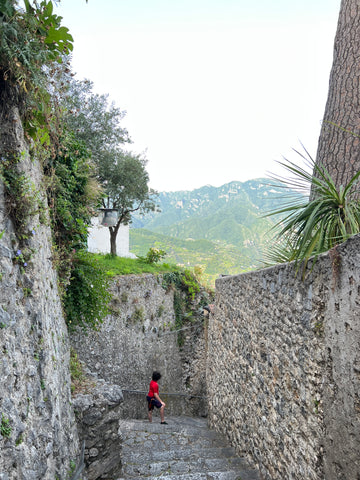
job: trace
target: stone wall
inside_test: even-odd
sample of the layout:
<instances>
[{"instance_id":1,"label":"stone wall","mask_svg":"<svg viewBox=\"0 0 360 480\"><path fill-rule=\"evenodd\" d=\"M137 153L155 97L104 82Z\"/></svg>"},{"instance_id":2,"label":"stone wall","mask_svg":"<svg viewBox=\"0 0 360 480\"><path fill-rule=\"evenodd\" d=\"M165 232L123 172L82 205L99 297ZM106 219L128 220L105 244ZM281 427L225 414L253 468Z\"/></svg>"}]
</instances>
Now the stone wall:
<instances>
[{"instance_id":1,"label":"stone wall","mask_svg":"<svg viewBox=\"0 0 360 480\"><path fill-rule=\"evenodd\" d=\"M97 381L95 379L89 393L77 394L73 400L73 405L76 416L80 440L85 443L84 456L84 461L88 480L109 480L120 477L122 472L121 453L122 443L121 434L119 431L119 406L123 400L123 396L119 386L107 384L104 380Z\"/></svg>"},{"instance_id":2,"label":"stone wall","mask_svg":"<svg viewBox=\"0 0 360 480\"><path fill-rule=\"evenodd\" d=\"M184 335L184 343L180 349L178 342L178 335L175 331L174 293L172 289L165 290L162 285L162 277L150 275L133 275L117 277L112 288L114 298L112 305L112 314L106 318L99 332L90 332L85 336L81 331L71 335L71 342L81 361L85 363L88 369L107 381L121 386L124 396L124 401L121 407L122 418L143 418L147 416L145 396L154 370L161 371L162 377L159 383L161 398L167 403L167 414L205 414L206 408L205 398L197 398L206 394L205 376L206 366L204 319L202 313L195 323L187 325ZM196 396L192 398L173 395L177 393Z\"/></svg>"},{"instance_id":3,"label":"stone wall","mask_svg":"<svg viewBox=\"0 0 360 480\"><path fill-rule=\"evenodd\" d=\"M71 460L75 460L79 449L75 420L70 401L69 342L57 290L57 279L51 263L51 240L49 227L39 222L39 215L34 215L29 221L29 231L33 231L25 247L33 250L33 255L26 265L17 259L19 247L7 206L3 183L0 181L0 273L0 346L1 352L0 375L1 379L0 392L0 478L4 480L50 480L66 478ZM25 173L36 189L41 189L41 170L38 162L29 158L16 106L10 103L0 111L0 161L9 152L17 152L22 159L18 166L19 170Z\"/></svg>"},{"instance_id":4,"label":"stone wall","mask_svg":"<svg viewBox=\"0 0 360 480\"><path fill-rule=\"evenodd\" d=\"M209 404L209 419L211 426L226 434L241 454L245 454L257 464L266 479L319 480L358 480L360 473L359 453L360 449L360 317L360 237L355 237L328 254L321 256L312 268L309 264L305 281L298 275L295 279L294 266L285 264L260 271L218 279L216 283L215 314L210 318L207 373Z\"/></svg>"}]
</instances>

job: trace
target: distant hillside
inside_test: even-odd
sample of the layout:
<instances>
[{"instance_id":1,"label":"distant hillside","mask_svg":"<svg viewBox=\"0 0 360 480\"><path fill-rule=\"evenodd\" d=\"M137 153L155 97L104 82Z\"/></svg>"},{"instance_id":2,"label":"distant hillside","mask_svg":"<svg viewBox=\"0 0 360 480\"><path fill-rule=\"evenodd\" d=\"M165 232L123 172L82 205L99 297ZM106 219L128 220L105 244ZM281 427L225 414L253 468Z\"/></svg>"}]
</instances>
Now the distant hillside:
<instances>
[{"instance_id":1,"label":"distant hillside","mask_svg":"<svg viewBox=\"0 0 360 480\"><path fill-rule=\"evenodd\" d=\"M137 255L144 255L151 246L157 246L167 251L166 261L179 263L193 267L201 263L205 268L205 277L212 282L220 274L235 274L252 269L259 265L268 232L275 222L273 218L263 218L264 214L280 207L286 194L283 187L271 185L269 179L258 179L245 182L232 182L219 187L206 186L192 191L161 192L159 196L160 212L154 212L144 217L134 216L130 236L130 250Z\"/></svg>"},{"instance_id":2,"label":"distant hillside","mask_svg":"<svg viewBox=\"0 0 360 480\"><path fill-rule=\"evenodd\" d=\"M218 212L222 208L229 209L230 206L236 207L240 205L247 206L255 212L263 214L278 207L281 200L284 196L285 192L283 187L270 185L270 179L258 179L245 182L231 182L220 187L205 186L192 191L162 192L159 195L159 205L161 212L159 213L154 212L143 217L136 215L133 218L133 228L146 228L152 230L158 227L165 227L177 222L181 222L191 217L197 217L202 218L212 216L214 212Z\"/></svg>"},{"instance_id":3,"label":"distant hillside","mask_svg":"<svg viewBox=\"0 0 360 480\"><path fill-rule=\"evenodd\" d=\"M196 266L200 266L204 268L204 278L205 282L213 286L216 278L221 274L235 274L250 270L256 267L256 259L259 255L255 246L250 245L246 248L241 249L233 245L222 242L213 242L205 239L197 240L175 238L156 233L143 229L131 229L130 234L131 252L137 255L144 255L152 245L164 250L168 253L163 261L178 264L191 268Z\"/></svg>"}]
</instances>

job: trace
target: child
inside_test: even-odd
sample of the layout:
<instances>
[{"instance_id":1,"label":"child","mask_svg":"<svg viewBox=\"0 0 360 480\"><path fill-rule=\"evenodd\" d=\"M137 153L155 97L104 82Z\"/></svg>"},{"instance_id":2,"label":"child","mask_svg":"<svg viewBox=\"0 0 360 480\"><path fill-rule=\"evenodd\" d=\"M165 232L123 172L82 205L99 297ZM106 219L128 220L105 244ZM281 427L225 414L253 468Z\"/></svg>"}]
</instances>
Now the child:
<instances>
[{"instance_id":1,"label":"child","mask_svg":"<svg viewBox=\"0 0 360 480\"><path fill-rule=\"evenodd\" d=\"M156 406L160 410L161 424L168 424L164 419L164 410L166 405L159 396L159 386L157 382L161 377L161 373L154 371L152 375L152 381L150 382L149 391L147 396L148 408L148 414L149 422L152 422L152 412Z\"/></svg>"}]
</instances>

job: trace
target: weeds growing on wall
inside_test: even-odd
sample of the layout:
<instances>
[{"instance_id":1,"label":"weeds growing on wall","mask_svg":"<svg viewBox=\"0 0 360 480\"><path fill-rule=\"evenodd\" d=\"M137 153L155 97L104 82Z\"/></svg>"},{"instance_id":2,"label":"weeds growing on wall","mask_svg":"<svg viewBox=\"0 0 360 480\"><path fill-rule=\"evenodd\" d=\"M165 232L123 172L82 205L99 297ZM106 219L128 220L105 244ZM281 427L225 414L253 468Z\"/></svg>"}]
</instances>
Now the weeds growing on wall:
<instances>
[{"instance_id":1,"label":"weeds growing on wall","mask_svg":"<svg viewBox=\"0 0 360 480\"><path fill-rule=\"evenodd\" d=\"M0 426L0 433L3 437L8 438L11 436L12 430L9 419L7 418L2 414Z\"/></svg>"},{"instance_id":2,"label":"weeds growing on wall","mask_svg":"<svg viewBox=\"0 0 360 480\"><path fill-rule=\"evenodd\" d=\"M41 220L44 207L43 199L33 183L29 180L25 174L18 170L18 165L20 158L10 154L8 159L3 158L0 164L0 181L2 181L5 189L6 214L11 218L14 228L16 239L12 239L15 247L13 262L18 265L22 274L31 266L31 260L35 252L34 248L31 247L31 239L36 233L30 225L32 218L37 214Z\"/></svg>"},{"instance_id":3,"label":"weeds growing on wall","mask_svg":"<svg viewBox=\"0 0 360 480\"><path fill-rule=\"evenodd\" d=\"M203 289L196 277L190 270L184 270L182 271L176 271L165 273L163 275L162 287L166 290L173 288L174 293L175 328L178 332L178 343L181 348L184 342L184 333L180 330L187 324L197 320L201 309L209 303L211 294ZM201 319L203 317L201 311Z\"/></svg>"},{"instance_id":4,"label":"weeds growing on wall","mask_svg":"<svg viewBox=\"0 0 360 480\"><path fill-rule=\"evenodd\" d=\"M89 392L95 385L93 381L87 377L84 371L82 363L81 363L75 350L72 347L70 350L70 364L71 386L71 391L73 395L79 394L80 393L85 394Z\"/></svg>"},{"instance_id":5,"label":"weeds growing on wall","mask_svg":"<svg viewBox=\"0 0 360 480\"><path fill-rule=\"evenodd\" d=\"M21 242L27 239L31 236L31 232L28 226L30 218L39 213L44 207L40 193L24 173L20 172L16 167L21 159L11 154L10 158L3 158L0 165L0 180L4 183L6 195L6 203L8 212L13 222L17 238Z\"/></svg>"}]
</instances>

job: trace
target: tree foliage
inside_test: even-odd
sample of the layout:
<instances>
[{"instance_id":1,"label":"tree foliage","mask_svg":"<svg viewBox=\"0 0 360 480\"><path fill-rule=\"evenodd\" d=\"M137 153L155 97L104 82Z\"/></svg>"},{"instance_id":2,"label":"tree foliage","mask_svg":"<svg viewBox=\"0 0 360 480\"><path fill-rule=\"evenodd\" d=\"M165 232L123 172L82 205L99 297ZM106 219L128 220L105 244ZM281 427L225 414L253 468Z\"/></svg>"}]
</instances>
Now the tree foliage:
<instances>
[{"instance_id":1,"label":"tree foliage","mask_svg":"<svg viewBox=\"0 0 360 480\"><path fill-rule=\"evenodd\" d=\"M113 227L109 227L111 253L116 256L116 238L120 225L131 223L131 214L137 212L142 214L154 210L156 206L155 201L156 192L148 188L149 177L146 168L147 160L141 155L124 150L124 144L131 142L127 131L121 124L126 112L122 111L109 102L108 95L100 95L93 92L93 83L86 80L82 82L72 81L65 99L66 121L68 128L75 132L77 138L83 141L90 151L95 170L96 177L102 187L103 193L102 207L111 208L118 210L118 223Z\"/></svg>"},{"instance_id":2,"label":"tree foliage","mask_svg":"<svg viewBox=\"0 0 360 480\"><path fill-rule=\"evenodd\" d=\"M149 176L145 168L147 161L139 155L134 154L130 152L124 152L116 156L112 163L109 163L106 169L101 166L99 172L100 182L103 186L105 196L103 200L103 206L106 208L112 208L118 210L118 220L116 226L109 226L110 238L110 250L112 255L116 255L116 239L119 228L121 224L127 224L131 222L131 215L135 212L142 214L155 210L156 206L155 200L157 193L148 187Z\"/></svg>"},{"instance_id":3,"label":"tree foliage","mask_svg":"<svg viewBox=\"0 0 360 480\"><path fill-rule=\"evenodd\" d=\"M95 165L106 168L108 164L112 162L114 155L120 152L123 144L130 143L128 131L120 124L127 113L119 109L113 103L109 101L109 95L105 94L101 95L93 92L93 83L89 80L78 81L73 79L68 85L68 89L64 97L65 119L69 129L74 132L78 140L81 140L87 147L91 153Z\"/></svg>"},{"instance_id":4,"label":"tree foliage","mask_svg":"<svg viewBox=\"0 0 360 480\"><path fill-rule=\"evenodd\" d=\"M89 160L90 154L83 143L76 140L71 133L65 132L60 141L61 148L53 159L49 159L44 167L47 189L47 196L50 207L50 216L55 249L55 258L59 276L60 285L63 289L67 287L73 266L72 261L76 250L86 248L88 232L95 206L99 202L100 194L99 187L92 177L92 166Z\"/></svg>"},{"instance_id":5,"label":"tree foliage","mask_svg":"<svg viewBox=\"0 0 360 480\"><path fill-rule=\"evenodd\" d=\"M119 220L123 223L129 223L131 219L131 214L136 211L143 213L154 210L155 206L153 198L156 192L148 188L149 177L146 168L147 160L139 155L128 152L121 152L107 168L101 167L99 174L101 183L104 187L105 198L103 200L103 206L109 208L116 208L119 212Z\"/></svg>"},{"instance_id":6,"label":"tree foliage","mask_svg":"<svg viewBox=\"0 0 360 480\"><path fill-rule=\"evenodd\" d=\"M73 39L67 28L61 25L62 18L54 13L52 1L43 0L39 3L35 1L24 0L24 7L21 9L17 0L0 0L0 78L2 95L11 93L17 96L17 103L21 108L22 118L27 136L44 144L50 144L50 128L52 114L51 107L51 97L48 80L56 66L62 64L66 55L73 49Z\"/></svg>"}]
</instances>

